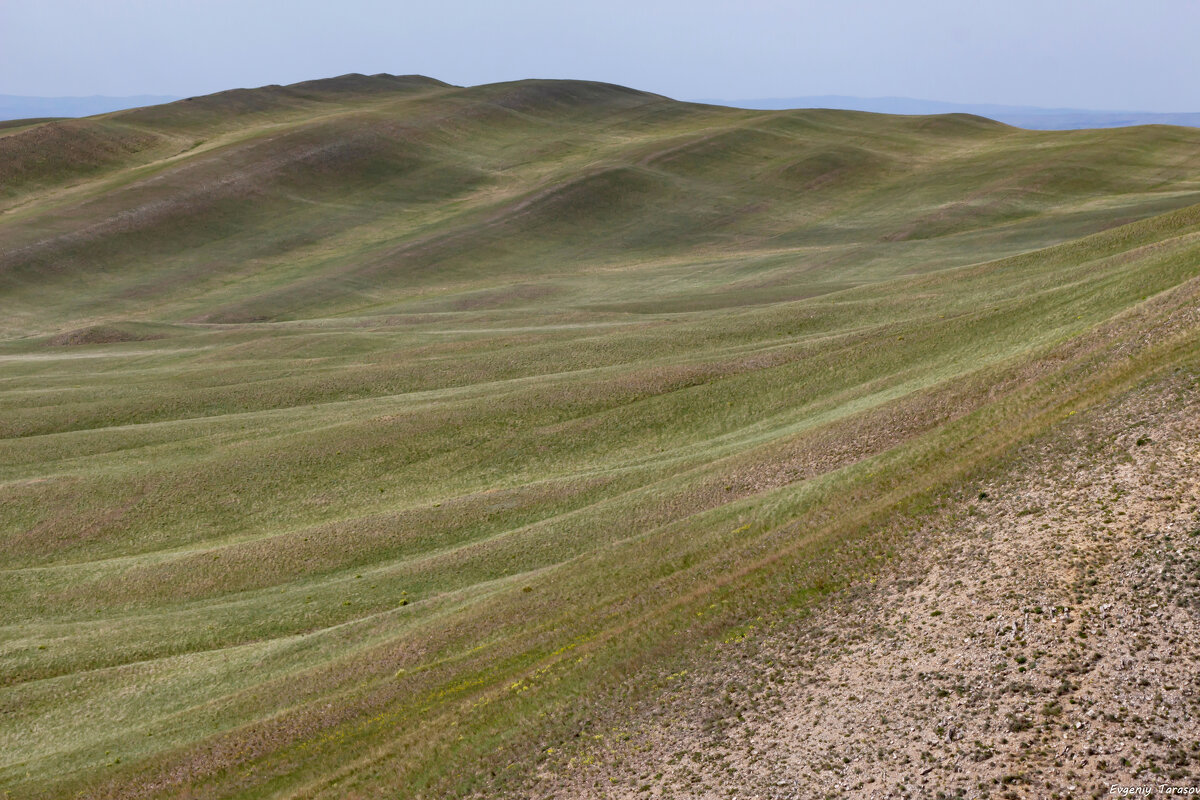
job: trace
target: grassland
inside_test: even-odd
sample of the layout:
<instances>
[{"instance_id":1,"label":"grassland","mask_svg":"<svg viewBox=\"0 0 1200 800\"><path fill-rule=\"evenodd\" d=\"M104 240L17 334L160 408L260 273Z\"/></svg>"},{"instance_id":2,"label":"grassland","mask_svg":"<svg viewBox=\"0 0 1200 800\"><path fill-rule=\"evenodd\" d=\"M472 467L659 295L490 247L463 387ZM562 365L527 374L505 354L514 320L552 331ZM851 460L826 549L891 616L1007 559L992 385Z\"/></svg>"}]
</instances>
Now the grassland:
<instances>
[{"instance_id":1,"label":"grassland","mask_svg":"<svg viewBox=\"0 0 1200 800\"><path fill-rule=\"evenodd\" d=\"M460 88L417 77L351 77L239 91L81 120L41 122L0 132L0 693L0 789L16 797L366 797L498 794L622 690L636 697L655 666L761 616L799 609L905 551L906 525L1020 444L1075 413L1200 356L1200 131L1175 127L1030 133L969 116L893 117L841 111L757 112L693 105L605 84L539 81Z\"/></svg>"}]
</instances>

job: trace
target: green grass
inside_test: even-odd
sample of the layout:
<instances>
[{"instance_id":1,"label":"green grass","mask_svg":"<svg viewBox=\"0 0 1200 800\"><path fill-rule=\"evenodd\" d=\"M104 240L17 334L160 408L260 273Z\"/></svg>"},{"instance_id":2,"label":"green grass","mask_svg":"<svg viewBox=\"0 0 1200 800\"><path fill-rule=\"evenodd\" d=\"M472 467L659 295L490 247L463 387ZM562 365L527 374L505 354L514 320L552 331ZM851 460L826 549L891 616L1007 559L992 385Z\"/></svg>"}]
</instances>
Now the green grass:
<instances>
[{"instance_id":1,"label":"green grass","mask_svg":"<svg viewBox=\"0 0 1200 800\"><path fill-rule=\"evenodd\" d=\"M0 789L22 797L94 796L307 797L435 796L502 789L618 686L634 687L654 664L761 617L811 602L904 548L895 520L920 511L1022 441L1140 381L1196 359L1200 231L1200 132L1174 127L1031 133L968 117L890 117L841 111L755 112L691 105L604 84L538 81L460 89L424 79L350 76L24 128L0 139L0 336Z\"/></svg>"}]
</instances>

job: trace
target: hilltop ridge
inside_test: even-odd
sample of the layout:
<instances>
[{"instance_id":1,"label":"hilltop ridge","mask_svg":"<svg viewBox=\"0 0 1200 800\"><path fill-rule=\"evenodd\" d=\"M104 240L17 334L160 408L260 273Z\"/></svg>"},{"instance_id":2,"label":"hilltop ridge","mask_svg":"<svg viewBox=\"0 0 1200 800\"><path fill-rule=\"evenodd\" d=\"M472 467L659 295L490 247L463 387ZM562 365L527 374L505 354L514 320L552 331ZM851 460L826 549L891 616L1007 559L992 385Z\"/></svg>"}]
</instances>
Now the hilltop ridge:
<instances>
[{"instance_id":1,"label":"hilltop ridge","mask_svg":"<svg viewBox=\"0 0 1200 800\"><path fill-rule=\"evenodd\" d=\"M87 119L44 123L0 138L0 233L8 244L0 257L0 291L14 300L53 293L62 282L103 275L93 299L38 316L42 326L73 329L97 314L178 321L249 321L333 314L392 313L438 307L479 292L477 265L486 262L488 279L539 285L568 303L623 307L639 294L635 280L627 297L580 296L576 278L619 259L651 264L669 254L706 262L751 253L765 265L790 253L796 264L838 263L835 271L804 265L804 273L833 289L911 271L949 267L964 248L983 261L1195 202L1195 131L1171 129L1046 134L1020 131L971 116L895 117L843 111L761 112L697 106L619 86L583 81L522 81L463 88L420 76L349 75L325 80L226 92ZM790 268L774 263L724 289L733 298L761 293ZM906 242L885 261L878 258L887 242ZM542 265L576 264L574 275ZM668 301L683 308L693 301L685 294Z\"/></svg>"}]
</instances>

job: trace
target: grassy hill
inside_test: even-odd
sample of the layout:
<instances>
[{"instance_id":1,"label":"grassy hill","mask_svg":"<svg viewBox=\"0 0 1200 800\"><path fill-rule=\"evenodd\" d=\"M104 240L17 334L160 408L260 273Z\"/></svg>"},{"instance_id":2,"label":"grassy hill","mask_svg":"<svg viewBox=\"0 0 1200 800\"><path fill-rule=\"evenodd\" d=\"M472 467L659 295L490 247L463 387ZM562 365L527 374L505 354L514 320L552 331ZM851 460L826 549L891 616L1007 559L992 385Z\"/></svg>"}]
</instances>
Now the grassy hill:
<instances>
[{"instance_id":1,"label":"grassy hill","mask_svg":"<svg viewBox=\"0 0 1200 800\"><path fill-rule=\"evenodd\" d=\"M1195 363L1200 350L1200 130L1166 127L1031 133L970 116L899 117L840 111L751 111L687 104L613 85L538 80L463 88L420 77L355 76L238 91L79 120L35 122L0 129L0 608L0 789L25 797L298 797L494 795L587 725L595 705L654 691L646 676L679 654L761 619L793 612L905 551L904 519L940 505L1019 444L1132 386Z\"/></svg>"}]
</instances>

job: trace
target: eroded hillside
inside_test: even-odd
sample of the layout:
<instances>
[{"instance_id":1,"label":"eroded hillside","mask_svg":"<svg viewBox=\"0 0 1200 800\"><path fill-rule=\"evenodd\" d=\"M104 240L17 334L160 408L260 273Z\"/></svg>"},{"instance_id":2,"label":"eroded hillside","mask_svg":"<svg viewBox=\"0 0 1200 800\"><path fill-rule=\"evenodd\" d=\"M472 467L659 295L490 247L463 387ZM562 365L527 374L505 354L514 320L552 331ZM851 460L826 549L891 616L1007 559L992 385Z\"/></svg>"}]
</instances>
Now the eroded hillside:
<instances>
[{"instance_id":1,"label":"eroded hillside","mask_svg":"<svg viewBox=\"0 0 1200 800\"><path fill-rule=\"evenodd\" d=\"M1113 787L1190 787L1200 764L1196 735L1200 696L1195 664L1200 658L1200 468L1200 386L1195 373L1180 373L1066 425L1062 432L1022 449L1003 473L927 521L888 570L839 594L818 614L730 637L663 679L663 694L634 713L596 719L581 740L562 741L527 792L535 796L812 798L851 793L866 797L1105 797Z\"/></svg>"}]
</instances>

